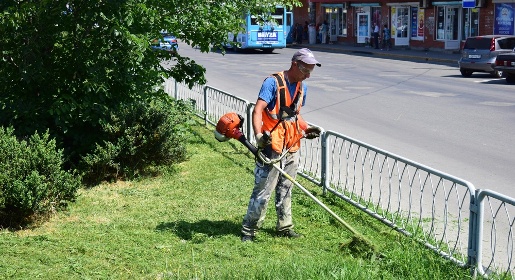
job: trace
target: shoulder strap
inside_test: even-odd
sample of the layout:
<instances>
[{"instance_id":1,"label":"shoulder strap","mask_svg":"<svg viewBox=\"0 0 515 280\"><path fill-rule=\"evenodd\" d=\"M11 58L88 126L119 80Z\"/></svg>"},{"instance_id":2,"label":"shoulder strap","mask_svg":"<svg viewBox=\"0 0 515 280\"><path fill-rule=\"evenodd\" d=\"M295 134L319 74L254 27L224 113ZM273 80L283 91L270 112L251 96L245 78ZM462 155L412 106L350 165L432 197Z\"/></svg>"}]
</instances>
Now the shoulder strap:
<instances>
[{"instance_id":1,"label":"shoulder strap","mask_svg":"<svg viewBox=\"0 0 515 280\"><path fill-rule=\"evenodd\" d=\"M273 74L278 83L279 89L278 87L279 93L279 101L280 99L278 106L279 104L278 108L282 108L280 107L284 104L286 104L286 96L285 98L286 91L286 87L285 82L282 76L277 73Z\"/></svg>"},{"instance_id":2,"label":"shoulder strap","mask_svg":"<svg viewBox=\"0 0 515 280\"><path fill-rule=\"evenodd\" d=\"M295 94L295 97L290 107L292 110L296 111L297 105L299 101L300 95L301 97L301 92L303 91L303 87L302 82L299 82L300 84L298 88L298 90Z\"/></svg>"}]
</instances>

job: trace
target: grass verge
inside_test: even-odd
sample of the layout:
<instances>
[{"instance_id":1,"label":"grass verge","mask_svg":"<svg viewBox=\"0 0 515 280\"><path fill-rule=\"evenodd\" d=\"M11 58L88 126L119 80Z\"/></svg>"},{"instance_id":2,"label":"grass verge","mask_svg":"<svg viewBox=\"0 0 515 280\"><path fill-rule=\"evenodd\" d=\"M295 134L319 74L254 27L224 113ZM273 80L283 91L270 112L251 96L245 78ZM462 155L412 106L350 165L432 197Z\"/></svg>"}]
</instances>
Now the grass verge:
<instances>
[{"instance_id":1,"label":"grass verge","mask_svg":"<svg viewBox=\"0 0 515 280\"><path fill-rule=\"evenodd\" d=\"M300 182L346 221L375 244L384 256L355 257L339 248L341 244L352 239L352 234L300 191L295 188L293 196L293 216L297 231L306 236L300 239L275 238L274 231L276 218L273 203L269 205L268 215L255 243L242 243L239 236L241 223L253 185L253 160L243 146L235 141L219 143L214 139L212 131L197 125L188 145L188 160L174 167L174 171L164 176L136 181L99 185L93 188L81 190L77 201L65 212L59 213L36 228L16 231L0 230L0 279L284 279L471 279L468 269L460 268L417 243L401 235L336 198L322 197L319 188L299 178Z\"/></svg>"}]
</instances>

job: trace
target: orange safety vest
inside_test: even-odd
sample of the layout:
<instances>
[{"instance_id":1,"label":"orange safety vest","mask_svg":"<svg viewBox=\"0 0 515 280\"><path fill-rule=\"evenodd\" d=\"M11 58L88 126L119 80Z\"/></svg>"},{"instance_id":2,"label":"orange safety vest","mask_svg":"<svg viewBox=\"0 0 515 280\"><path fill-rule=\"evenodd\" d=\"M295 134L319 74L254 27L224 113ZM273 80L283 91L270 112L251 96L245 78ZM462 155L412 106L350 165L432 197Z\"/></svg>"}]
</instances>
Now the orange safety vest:
<instances>
[{"instance_id":1,"label":"orange safety vest","mask_svg":"<svg viewBox=\"0 0 515 280\"><path fill-rule=\"evenodd\" d=\"M287 86L283 71L272 75L276 80L277 89L276 94L276 101L275 106L271 111L267 108L263 111L262 118L263 125L262 132L267 131L271 132L272 145L272 149L278 153L281 153L285 149L290 149L290 152L296 152L300 147L300 139L303 135L303 131L307 126L306 122L299 123L297 116L299 113L302 106L303 94L304 96L302 82L297 83L296 91L293 100ZM281 122L280 115L282 112L281 107L285 107L283 106L289 107L290 110L295 112L294 116L286 118Z\"/></svg>"}]
</instances>

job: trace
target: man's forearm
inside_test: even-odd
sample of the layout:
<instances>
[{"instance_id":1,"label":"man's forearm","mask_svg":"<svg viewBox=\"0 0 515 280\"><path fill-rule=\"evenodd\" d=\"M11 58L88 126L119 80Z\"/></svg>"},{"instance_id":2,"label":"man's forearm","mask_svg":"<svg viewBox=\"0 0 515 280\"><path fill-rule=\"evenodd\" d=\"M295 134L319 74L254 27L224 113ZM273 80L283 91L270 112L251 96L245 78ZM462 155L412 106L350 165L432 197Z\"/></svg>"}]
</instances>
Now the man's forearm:
<instances>
[{"instance_id":1,"label":"man's forearm","mask_svg":"<svg viewBox=\"0 0 515 280\"><path fill-rule=\"evenodd\" d=\"M252 124L254 132L255 135L259 133L262 133L262 114L256 110L253 111L252 120Z\"/></svg>"}]
</instances>

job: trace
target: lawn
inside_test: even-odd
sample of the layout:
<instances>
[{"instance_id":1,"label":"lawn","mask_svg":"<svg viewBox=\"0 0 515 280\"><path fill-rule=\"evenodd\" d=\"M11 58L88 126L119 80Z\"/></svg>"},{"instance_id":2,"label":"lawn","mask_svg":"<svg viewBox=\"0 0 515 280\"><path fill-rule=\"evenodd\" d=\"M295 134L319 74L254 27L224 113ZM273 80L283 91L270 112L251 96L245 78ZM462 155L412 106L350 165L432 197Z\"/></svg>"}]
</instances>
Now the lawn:
<instances>
[{"instance_id":1,"label":"lawn","mask_svg":"<svg viewBox=\"0 0 515 280\"><path fill-rule=\"evenodd\" d=\"M278 238L274 232L276 219L274 205L270 204L264 225L255 242L241 243L239 232L252 188L254 160L241 144L235 141L220 143L215 140L211 129L196 125L188 143L188 159L163 176L138 180L106 183L87 189L82 189L78 198L66 211L58 213L34 227L16 231L0 229L0 279L310 279L471 279L468 269L460 268L419 244L401 235L353 207L334 197L321 195L320 188L304 180L298 180L346 221L378 247L378 253L366 256L352 255L342 244L352 239L353 235L303 193L295 188L293 196L293 214L296 230L306 236L299 239Z\"/></svg>"}]
</instances>

